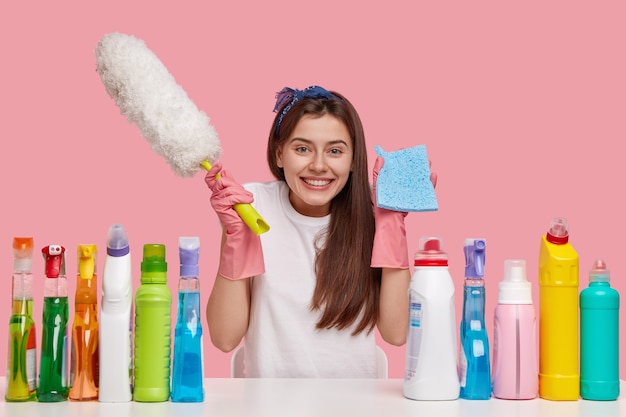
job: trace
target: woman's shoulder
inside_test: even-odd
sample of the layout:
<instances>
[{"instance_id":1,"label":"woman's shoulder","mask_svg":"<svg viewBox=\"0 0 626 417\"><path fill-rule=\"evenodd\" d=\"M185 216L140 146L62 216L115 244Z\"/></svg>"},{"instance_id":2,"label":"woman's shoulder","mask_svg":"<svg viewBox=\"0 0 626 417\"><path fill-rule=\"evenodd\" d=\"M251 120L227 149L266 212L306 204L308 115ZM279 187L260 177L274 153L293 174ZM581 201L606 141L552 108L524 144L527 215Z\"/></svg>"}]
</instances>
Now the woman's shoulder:
<instances>
[{"instance_id":1,"label":"woman's shoulder","mask_svg":"<svg viewBox=\"0 0 626 417\"><path fill-rule=\"evenodd\" d=\"M275 204L288 195L288 191L287 184L283 181L274 180L276 181L262 182L251 182L243 184L244 188L253 194L255 202L254 204Z\"/></svg>"},{"instance_id":2,"label":"woman's shoulder","mask_svg":"<svg viewBox=\"0 0 626 417\"><path fill-rule=\"evenodd\" d=\"M275 181L263 182L249 182L242 185L247 190L251 192L256 196L258 194L273 195L280 194L284 189L288 185L283 181L273 180Z\"/></svg>"}]
</instances>

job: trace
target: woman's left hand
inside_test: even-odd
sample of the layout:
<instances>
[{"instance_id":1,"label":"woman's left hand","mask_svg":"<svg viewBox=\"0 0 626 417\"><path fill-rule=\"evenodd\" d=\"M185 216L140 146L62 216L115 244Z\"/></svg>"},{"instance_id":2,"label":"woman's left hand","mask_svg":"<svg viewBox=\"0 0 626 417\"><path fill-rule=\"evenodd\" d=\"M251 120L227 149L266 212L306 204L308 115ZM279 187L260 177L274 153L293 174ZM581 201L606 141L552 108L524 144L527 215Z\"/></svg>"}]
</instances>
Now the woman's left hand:
<instances>
[{"instance_id":1,"label":"woman's left hand","mask_svg":"<svg viewBox=\"0 0 626 417\"><path fill-rule=\"evenodd\" d=\"M431 174L430 175L430 180L434 188L436 188L437 180L438 178L438 174L432 170L432 162L433 161L429 160L429 166Z\"/></svg>"}]
</instances>

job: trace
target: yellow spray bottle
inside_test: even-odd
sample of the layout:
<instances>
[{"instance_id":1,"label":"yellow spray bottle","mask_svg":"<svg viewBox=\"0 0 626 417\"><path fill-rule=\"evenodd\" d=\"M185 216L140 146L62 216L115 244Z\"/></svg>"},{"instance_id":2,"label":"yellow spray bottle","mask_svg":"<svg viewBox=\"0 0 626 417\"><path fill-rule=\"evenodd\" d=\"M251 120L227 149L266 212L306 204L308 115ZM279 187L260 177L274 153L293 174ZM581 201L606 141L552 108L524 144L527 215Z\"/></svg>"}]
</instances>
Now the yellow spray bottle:
<instances>
[{"instance_id":1,"label":"yellow spray bottle","mask_svg":"<svg viewBox=\"0 0 626 417\"><path fill-rule=\"evenodd\" d=\"M578 255L569 242L569 226L566 218L558 217L553 219L547 234L542 237L538 262L540 295L539 328L539 397L550 400L578 400L580 391L579 358L578 293L579 280Z\"/></svg>"}]
</instances>

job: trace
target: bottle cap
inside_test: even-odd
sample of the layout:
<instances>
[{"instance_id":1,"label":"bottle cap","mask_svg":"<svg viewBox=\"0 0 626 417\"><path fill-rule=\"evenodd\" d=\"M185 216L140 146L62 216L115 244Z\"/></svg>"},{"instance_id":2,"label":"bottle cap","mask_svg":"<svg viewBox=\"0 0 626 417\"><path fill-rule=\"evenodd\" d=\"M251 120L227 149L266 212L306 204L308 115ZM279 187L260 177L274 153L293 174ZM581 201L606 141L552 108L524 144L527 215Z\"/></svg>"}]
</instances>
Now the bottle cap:
<instances>
[{"instance_id":1,"label":"bottle cap","mask_svg":"<svg viewBox=\"0 0 626 417\"><path fill-rule=\"evenodd\" d=\"M606 266L606 263L601 259L596 259L589 273L589 282L606 282L606 283L610 282L610 273Z\"/></svg>"},{"instance_id":2,"label":"bottle cap","mask_svg":"<svg viewBox=\"0 0 626 417\"><path fill-rule=\"evenodd\" d=\"M107 254L114 257L119 257L127 255L130 251L129 242L126 232L121 224L112 224L108 230L107 239Z\"/></svg>"},{"instance_id":3,"label":"bottle cap","mask_svg":"<svg viewBox=\"0 0 626 417\"><path fill-rule=\"evenodd\" d=\"M161 244L145 244L143 248L143 259L141 263L141 282L161 283L165 283L167 280L166 274L167 270L167 264L165 254L165 245Z\"/></svg>"},{"instance_id":4,"label":"bottle cap","mask_svg":"<svg viewBox=\"0 0 626 417\"><path fill-rule=\"evenodd\" d=\"M464 251L466 264L465 265L465 278L483 279L484 275L485 254L486 242L483 238L478 239L472 238L465 239Z\"/></svg>"},{"instance_id":5,"label":"bottle cap","mask_svg":"<svg viewBox=\"0 0 626 417\"><path fill-rule=\"evenodd\" d=\"M12 245L13 249L14 259L14 268L13 268L15 272L28 271L32 271L32 257L34 242L32 237L14 237Z\"/></svg>"},{"instance_id":6,"label":"bottle cap","mask_svg":"<svg viewBox=\"0 0 626 417\"><path fill-rule=\"evenodd\" d=\"M557 217L552 220L549 229L546 235L546 239L551 243L559 245L568 243L569 237L569 225L567 219L561 217Z\"/></svg>"},{"instance_id":7,"label":"bottle cap","mask_svg":"<svg viewBox=\"0 0 626 417\"><path fill-rule=\"evenodd\" d=\"M45 262L45 273L47 278L57 278L65 275L65 264L64 260L65 248L60 245L49 245L42 248L42 254L44 258Z\"/></svg>"},{"instance_id":8,"label":"bottle cap","mask_svg":"<svg viewBox=\"0 0 626 417\"><path fill-rule=\"evenodd\" d=\"M83 279L91 279L96 272L96 264L97 248L95 244L82 244L77 247L78 269L80 277Z\"/></svg>"},{"instance_id":9,"label":"bottle cap","mask_svg":"<svg viewBox=\"0 0 626 417\"><path fill-rule=\"evenodd\" d=\"M441 238L432 236L423 236L419 238L418 248L419 248L415 255L414 262L414 266L448 266L448 257L447 253L443 251L443 242Z\"/></svg>"},{"instance_id":10,"label":"bottle cap","mask_svg":"<svg viewBox=\"0 0 626 417\"><path fill-rule=\"evenodd\" d=\"M199 261L199 257L200 241L199 237L187 237L183 236L179 238L180 273L180 277L198 277L199 271L198 263Z\"/></svg>"},{"instance_id":11,"label":"bottle cap","mask_svg":"<svg viewBox=\"0 0 626 417\"><path fill-rule=\"evenodd\" d=\"M532 304L532 296L531 283L527 280L526 269L526 261L521 259L504 260L504 278L499 284L498 304Z\"/></svg>"}]
</instances>

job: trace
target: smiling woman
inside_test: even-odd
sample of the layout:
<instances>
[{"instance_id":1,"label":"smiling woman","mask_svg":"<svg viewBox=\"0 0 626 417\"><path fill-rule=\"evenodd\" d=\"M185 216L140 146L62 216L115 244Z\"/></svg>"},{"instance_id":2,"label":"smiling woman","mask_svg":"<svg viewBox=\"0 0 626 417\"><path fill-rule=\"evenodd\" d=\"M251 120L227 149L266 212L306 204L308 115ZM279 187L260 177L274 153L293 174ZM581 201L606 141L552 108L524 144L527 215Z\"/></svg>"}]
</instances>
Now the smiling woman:
<instances>
[{"instance_id":1,"label":"smiling woman","mask_svg":"<svg viewBox=\"0 0 626 417\"><path fill-rule=\"evenodd\" d=\"M373 206L363 129L359 116L350 102L343 95L314 86L304 90L284 89L277 94L276 116L270 131L267 150L268 164L277 181L239 185L218 165L207 174L206 181L213 194L210 200L224 227L219 271L207 305L207 317L212 343L223 351L233 350L245 337L246 377L376 377L376 358L375 327L387 342L397 345L405 343L407 325L408 255L404 225L405 213L388 211ZM265 214L273 228L261 237L253 235L232 212L232 204L250 202Z\"/></svg>"},{"instance_id":2,"label":"smiling woman","mask_svg":"<svg viewBox=\"0 0 626 417\"><path fill-rule=\"evenodd\" d=\"M331 115L327 114L320 116L305 116L300 119L290 137L283 146L277 149L276 164L282 171L290 190L289 197L292 206L301 214L312 217L322 217L330 213L330 204L332 200L343 188L347 182L351 171L353 150L352 141L345 125L342 121Z\"/></svg>"}]
</instances>

